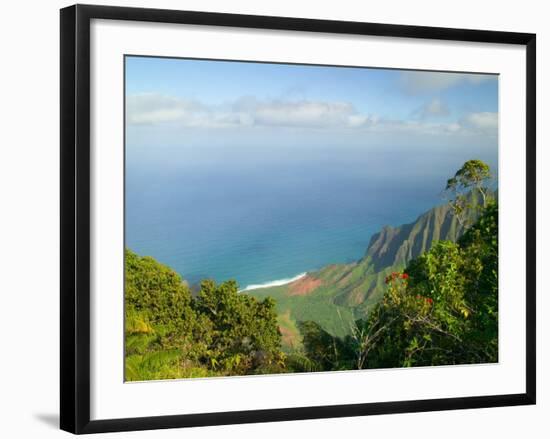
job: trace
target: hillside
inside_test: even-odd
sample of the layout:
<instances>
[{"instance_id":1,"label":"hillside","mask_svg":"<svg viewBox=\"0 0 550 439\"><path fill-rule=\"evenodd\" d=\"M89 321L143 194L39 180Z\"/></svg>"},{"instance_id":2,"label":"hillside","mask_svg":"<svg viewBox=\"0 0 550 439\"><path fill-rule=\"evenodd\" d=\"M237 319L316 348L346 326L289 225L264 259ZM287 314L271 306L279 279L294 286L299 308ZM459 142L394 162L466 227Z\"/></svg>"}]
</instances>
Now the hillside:
<instances>
[{"instance_id":1,"label":"hillside","mask_svg":"<svg viewBox=\"0 0 550 439\"><path fill-rule=\"evenodd\" d=\"M251 290L246 293L258 298L273 297L277 304L278 321L283 337L283 345L288 351L300 346L300 338L296 322L305 321L314 321L332 335L343 336L349 333L351 321L365 316L382 297L385 277L389 273L403 269L408 262L431 248L435 242L445 240L456 242L465 230L447 203L431 209L418 217L414 222L396 227L386 226L378 233L372 236L364 257L354 263L329 265L294 282L281 286ZM473 209L468 220L472 220L475 215Z\"/></svg>"}]
</instances>

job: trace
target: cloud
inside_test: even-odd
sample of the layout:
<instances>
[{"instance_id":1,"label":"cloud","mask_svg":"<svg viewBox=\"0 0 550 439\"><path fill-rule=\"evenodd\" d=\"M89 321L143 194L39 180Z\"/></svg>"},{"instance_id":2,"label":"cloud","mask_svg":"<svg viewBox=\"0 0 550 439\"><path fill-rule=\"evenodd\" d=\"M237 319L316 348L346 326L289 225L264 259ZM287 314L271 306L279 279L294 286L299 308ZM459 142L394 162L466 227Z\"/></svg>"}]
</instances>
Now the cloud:
<instances>
[{"instance_id":1,"label":"cloud","mask_svg":"<svg viewBox=\"0 0 550 439\"><path fill-rule=\"evenodd\" d=\"M488 138L497 136L498 132L498 113L488 112L468 113L459 120L454 122L429 122L421 119L411 120L380 120L375 124L370 125L368 128L370 132L385 132L398 133L419 134L435 136L461 136L463 137L480 136Z\"/></svg>"},{"instance_id":2,"label":"cloud","mask_svg":"<svg viewBox=\"0 0 550 439\"><path fill-rule=\"evenodd\" d=\"M498 131L498 113L492 112L479 112L475 113L471 113L465 116L461 121L461 123L464 127L476 132L493 135L496 135Z\"/></svg>"},{"instance_id":3,"label":"cloud","mask_svg":"<svg viewBox=\"0 0 550 439\"><path fill-rule=\"evenodd\" d=\"M484 129L490 128L490 129L498 127L498 114L491 112L481 112L479 113L471 113L465 118L466 122L473 126L477 128Z\"/></svg>"},{"instance_id":4,"label":"cloud","mask_svg":"<svg viewBox=\"0 0 550 439\"><path fill-rule=\"evenodd\" d=\"M408 94L419 94L424 93L439 92L458 85L466 84L477 85L489 81L495 80L497 75L477 74L437 72L415 71L406 71L401 73L400 78L401 85Z\"/></svg>"},{"instance_id":5,"label":"cloud","mask_svg":"<svg viewBox=\"0 0 550 439\"><path fill-rule=\"evenodd\" d=\"M127 96L126 109L127 122L130 124L153 124L157 123L178 121L196 114L203 111L203 106L199 103L194 101L177 98L159 94L147 93Z\"/></svg>"},{"instance_id":6,"label":"cloud","mask_svg":"<svg viewBox=\"0 0 550 439\"><path fill-rule=\"evenodd\" d=\"M427 122L422 120L404 121L390 121L382 122L383 130L390 131L396 132L401 131L407 131L411 133L415 133L444 136L446 135L461 136L473 136L496 137L498 133L498 113L488 112L479 112L475 113L469 113L456 122L447 122L443 123Z\"/></svg>"},{"instance_id":7,"label":"cloud","mask_svg":"<svg viewBox=\"0 0 550 439\"><path fill-rule=\"evenodd\" d=\"M237 101L233 108L250 116L256 125L267 126L296 127L312 127L317 128L351 126L359 126L368 122L368 116L359 114L352 104L344 102L311 101L307 100L291 101L274 100L268 101L260 101L253 98L248 98Z\"/></svg>"},{"instance_id":8,"label":"cloud","mask_svg":"<svg viewBox=\"0 0 550 439\"><path fill-rule=\"evenodd\" d=\"M468 114L458 121L441 123L425 120L425 116L440 116L448 114L448 109L442 101L437 99L428 102L418 110L420 118L409 120L394 120L360 112L351 103L305 100L260 100L254 97L245 97L220 105L207 105L198 101L157 94L139 94L127 96L127 122L131 125L156 125L169 124L186 127L214 129L223 128L284 127L289 128L312 129L365 130L371 132L434 135L496 135L498 127L498 113L481 112Z\"/></svg>"},{"instance_id":9,"label":"cloud","mask_svg":"<svg viewBox=\"0 0 550 439\"><path fill-rule=\"evenodd\" d=\"M369 131L374 132L397 133L417 134L443 136L446 135L466 133L462 125L456 122L442 123L432 123L416 120L381 120L377 123L369 127Z\"/></svg>"},{"instance_id":10,"label":"cloud","mask_svg":"<svg viewBox=\"0 0 550 439\"><path fill-rule=\"evenodd\" d=\"M358 112L351 103L343 102L334 102L301 100L297 101L271 100L262 101L252 97L245 97L233 102L218 106L208 106L195 101L155 94L139 94L129 96L127 102L127 120L129 124L135 125L171 123L175 122L188 127L206 127L257 126L317 128L338 127L359 127L367 124L372 120L369 116Z\"/></svg>"},{"instance_id":11,"label":"cloud","mask_svg":"<svg viewBox=\"0 0 550 439\"><path fill-rule=\"evenodd\" d=\"M413 112L413 116L423 119L431 117L438 117L445 116L449 115L449 110L446 104L439 98L435 98L428 102L427 102L419 108Z\"/></svg>"}]
</instances>

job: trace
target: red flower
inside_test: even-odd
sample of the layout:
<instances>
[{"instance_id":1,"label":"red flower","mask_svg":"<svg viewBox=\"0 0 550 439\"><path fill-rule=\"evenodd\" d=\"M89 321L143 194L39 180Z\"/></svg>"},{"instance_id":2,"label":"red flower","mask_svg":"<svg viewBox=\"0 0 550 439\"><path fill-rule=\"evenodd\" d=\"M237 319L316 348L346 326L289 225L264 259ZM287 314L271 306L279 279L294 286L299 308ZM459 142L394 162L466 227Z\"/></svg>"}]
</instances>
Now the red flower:
<instances>
[{"instance_id":1,"label":"red flower","mask_svg":"<svg viewBox=\"0 0 550 439\"><path fill-rule=\"evenodd\" d=\"M433 303L433 299L431 298L427 298L426 300L431 306Z\"/></svg>"},{"instance_id":2,"label":"red flower","mask_svg":"<svg viewBox=\"0 0 550 439\"><path fill-rule=\"evenodd\" d=\"M406 273L403 273L401 276L402 279L408 279L409 277L410 276Z\"/></svg>"}]
</instances>

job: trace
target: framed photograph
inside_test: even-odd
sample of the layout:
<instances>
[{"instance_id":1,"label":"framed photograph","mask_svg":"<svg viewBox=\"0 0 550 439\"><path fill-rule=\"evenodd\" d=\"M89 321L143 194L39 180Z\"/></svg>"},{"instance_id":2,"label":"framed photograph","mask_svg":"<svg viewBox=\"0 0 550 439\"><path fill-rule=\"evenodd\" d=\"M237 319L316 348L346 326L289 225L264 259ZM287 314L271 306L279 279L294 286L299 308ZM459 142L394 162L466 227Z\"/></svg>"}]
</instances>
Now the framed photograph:
<instances>
[{"instance_id":1,"label":"framed photograph","mask_svg":"<svg viewBox=\"0 0 550 439\"><path fill-rule=\"evenodd\" d=\"M76 5L61 10L61 428L74 433L87 433L535 404L535 43L534 34L197 12Z\"/></svg>"}]
</instances>

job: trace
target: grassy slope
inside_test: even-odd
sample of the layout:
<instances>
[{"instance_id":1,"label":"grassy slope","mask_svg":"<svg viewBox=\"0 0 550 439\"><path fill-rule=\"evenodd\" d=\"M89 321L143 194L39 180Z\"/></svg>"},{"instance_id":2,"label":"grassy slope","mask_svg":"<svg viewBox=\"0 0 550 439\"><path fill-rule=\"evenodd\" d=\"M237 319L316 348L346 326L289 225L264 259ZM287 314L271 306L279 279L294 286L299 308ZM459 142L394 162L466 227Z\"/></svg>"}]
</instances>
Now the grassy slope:
<instances>
[{"instance_id":1,"label":"grassy slope","mask_svg":"<svg viewBox=\"0 0 550 439\"><path fill-rule=\"evenodd\" d=\"M384 280L388 273L401 270L412 259L429 249L434 242L441 240L456 241L465 230L452 213L448 205L440 205L419 216L415 222L397 227L385 227L372 237L365 256L355 263L329 265L316 272L308 273L311 278L321 280L322 284L305 295L292 295L292 284L248 291L252 295L259 298L270 296L276 300L280 327L283 334L283 343L286 350L298 349L301 343L297 322L310 320L316 322L332 335L341 336L348 334L352 320L366 316L371 308L381 299L384 293Z\"/></svg>"}]
</instances>

